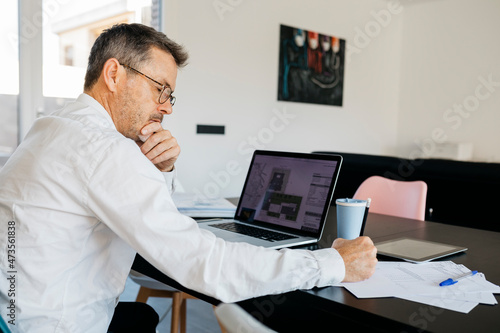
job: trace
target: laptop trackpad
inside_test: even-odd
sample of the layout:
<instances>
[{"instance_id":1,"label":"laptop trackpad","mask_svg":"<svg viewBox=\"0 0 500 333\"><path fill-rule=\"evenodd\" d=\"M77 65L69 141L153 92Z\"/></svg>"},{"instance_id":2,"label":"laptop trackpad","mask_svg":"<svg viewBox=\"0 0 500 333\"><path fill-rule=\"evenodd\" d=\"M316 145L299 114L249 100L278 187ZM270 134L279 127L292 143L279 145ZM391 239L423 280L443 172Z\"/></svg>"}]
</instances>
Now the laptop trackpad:
<instances>
[{"instance_id":1,"label":"laptop trackpad","mask_svg":"<svg viewBox=\"0 0 500 333\"><path fill-rule=\"evenodd\" d=\"M248 241L248 237L244 235L233 232L223 231L220 232L224 234L223 238L226 240L234 242L239 242ZM215 234L219 237L220 237L220 235L217 231Z\"/></svg>"},{"instance_id":2,"label":"laptop trackpad","mask_svg":"<svg viewBox=\"0 0 500 333\"><path fill-rule=\"evenodd\" d=\"M223 230L220 229L212 226L209 226L204 229L208 230L213 233L218 237L228 241L236 242L240 242L248 240L248 236L234 232Z\"/></svg>"}]
</instances>

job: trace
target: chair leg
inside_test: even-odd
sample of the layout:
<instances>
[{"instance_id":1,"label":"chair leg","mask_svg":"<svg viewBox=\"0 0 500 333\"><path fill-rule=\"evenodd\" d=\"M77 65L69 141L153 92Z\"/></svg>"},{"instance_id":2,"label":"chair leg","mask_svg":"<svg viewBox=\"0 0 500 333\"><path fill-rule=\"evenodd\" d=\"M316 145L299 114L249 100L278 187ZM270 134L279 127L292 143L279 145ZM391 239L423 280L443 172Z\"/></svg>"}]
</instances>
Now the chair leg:
<instances>
[{"instance_id":1,"label":"chair leg","mask_svg":"<svg viewBox=\"0 0 500 333\"><path fill-rule=\"evenodd\" d=\"M187 301L186 297L183 296L186 294L182 293L182 302L181 306L180 315L181 325L180 323L181 329L181 333L186 333L187 309Z\"/></svg>"},{"instance_id":2,"label":"chair leg","mask_svg":"<svg viewBox=\"0 0 500 333\"><path fill-rule=\"evenodd\" d=\"M172 297L172 305L171 312L172 310L171 323L171 333L178 333L180 328L181 333L186 333L187 315L187 299L196 299L196 298L186 293L178 291L170 291L156 290L141 286L138 293L136 300L138 302L146 303L149 297ZM227 332L217 318L222 333L227 333Z\"/></svg>"},{"instance_id":3,"label":"chair leg","mask_svg":"<svg viewBox=\"0 0 500 333\"><path fill-rule=\"evenodd\" d=\"M182 293L180 292L175 292L172 298L172 307L171 328L171 333L178 333L179 331L179 327L181 315L182 297Z\"/></svg>"},{"instance_id":4,"label":"chair leg","mask_svg":"<svg viewBox=\"0 0 500 333\"><path fill-rule=\"evenodd\" d=\"M140 287L136 300L136 302L147 303L148 298L149 298L151 293L151 289L146 287Z\"/></svg>"}]
</instances>

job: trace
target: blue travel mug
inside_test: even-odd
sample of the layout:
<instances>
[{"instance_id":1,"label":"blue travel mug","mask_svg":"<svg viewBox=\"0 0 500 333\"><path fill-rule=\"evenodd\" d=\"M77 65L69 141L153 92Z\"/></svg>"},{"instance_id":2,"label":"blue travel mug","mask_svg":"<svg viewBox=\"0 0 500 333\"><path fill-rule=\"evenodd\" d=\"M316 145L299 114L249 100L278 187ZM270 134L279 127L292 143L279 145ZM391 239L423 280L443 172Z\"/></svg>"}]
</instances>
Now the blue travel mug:
<instances>
[{"instance_id":1,"label":"blue travel mug","mask_svg":"<svg viewBox=\"0 0 500 333\"><path fill-rule=\"evenodd\" d=\"M360 236L362 231L365 218L365 214L368 202L367 200L362 200L345 198L336 200L337 220L337 237L351 240Z\"/></svg>"}]
</instances>

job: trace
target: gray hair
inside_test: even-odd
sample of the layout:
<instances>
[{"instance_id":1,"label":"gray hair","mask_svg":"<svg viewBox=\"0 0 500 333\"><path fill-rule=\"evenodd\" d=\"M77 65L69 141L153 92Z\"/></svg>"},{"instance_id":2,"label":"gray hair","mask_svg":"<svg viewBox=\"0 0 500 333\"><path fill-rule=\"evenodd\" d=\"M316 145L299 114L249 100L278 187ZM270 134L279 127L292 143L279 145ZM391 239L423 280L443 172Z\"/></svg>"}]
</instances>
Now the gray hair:
<instances>
[{"instance_id":1,"label":"gray hair","mask_svg":"<svg viewBox=\"0 0 500 333\"><path fill-rule=\"evenodd\" d=\"M132 67L136 67L150 60L151 52L152 47L156 47L172 55L178 68L186 65L188 57L187 53L182 46L168 38L165 34L145 25L134 23L132 24L118 24L104 31L96 40L90 52L87 70L85 78L84 89L87 90L91 89L98 80L104 66L105 62L111 58L116 58L119 62Z\"/></svg>"}]
</instances>

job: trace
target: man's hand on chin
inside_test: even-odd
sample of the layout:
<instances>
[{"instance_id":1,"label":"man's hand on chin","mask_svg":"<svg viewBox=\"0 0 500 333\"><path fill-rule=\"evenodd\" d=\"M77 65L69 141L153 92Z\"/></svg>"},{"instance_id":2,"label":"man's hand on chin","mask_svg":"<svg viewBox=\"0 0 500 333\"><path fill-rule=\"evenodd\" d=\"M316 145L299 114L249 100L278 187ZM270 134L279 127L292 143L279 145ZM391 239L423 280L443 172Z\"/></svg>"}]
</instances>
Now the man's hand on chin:
<instances>
[{"instance_id":1,"label":"man's hand on chin","mask_svg":"<svg viewBox=\"0 0 500 333\"><path fill-rule=\"evenodd\" d=\"M139 137L140 141L136 141L144 155L162 172L168 172L173 170L175 161L176 161L180 153L180 148L175 138L171 135L170 131L163 129L160 122L152 122L142 128Z\"/></svg>"}]
</instances>

